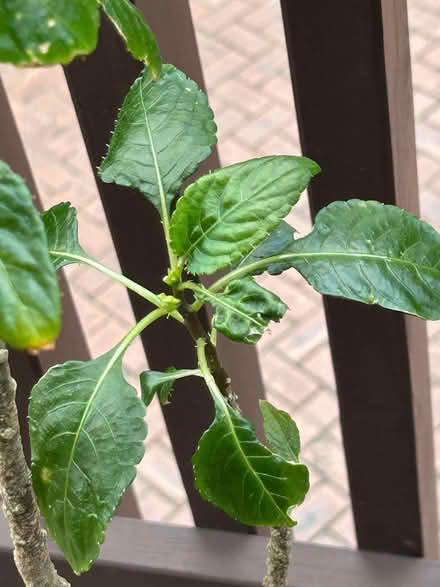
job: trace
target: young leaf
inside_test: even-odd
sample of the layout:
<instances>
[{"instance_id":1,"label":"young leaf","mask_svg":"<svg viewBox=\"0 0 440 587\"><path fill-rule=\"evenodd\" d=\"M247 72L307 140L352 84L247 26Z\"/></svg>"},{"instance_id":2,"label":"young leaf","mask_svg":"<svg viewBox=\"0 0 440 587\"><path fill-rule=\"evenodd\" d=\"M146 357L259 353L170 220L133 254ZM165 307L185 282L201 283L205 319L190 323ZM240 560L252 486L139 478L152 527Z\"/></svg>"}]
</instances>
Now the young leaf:
<instances>
[{"instance_id":1,"label":"young leaf","mask_svg":"<svg viewBox=\"0 0 440 587\"><path fill-rule=\"evenodd\" d=\"M292 244L296 230L283 220L273 232L271 232L267 238L241 259L236 268L244 267L257 261L265 258L283 253L286 248ZM278 264L270 265L266 270L273 275L280 273L289 267L289 264ZM264 269L253 271L252 275L256 275L264 272Z\"/></svg>"},{"instance_id":2,"label":"young leaf","mask_svg":"<svg viewBox=\"0 0 440 587\"><path fill-rule=\"evenodd\" d=\"M213 327L232 340L251 344L255 344L262 336L270 321L279 322L288 308L278 296L260 286L252 278L249 277L230 282L222 293L212 294L207 290L198 286L191 287L199 298L210 303L217 309L213 319Z\"/></svg>"},{"instance_id":3,"label":"young leaf","mask_svg":"<svg viewBox=\"0 0 440 587\"><path fill-rule=\"evenodd\" d=\"M107 154L100 167L100 177L105 182L111 182L139 189L162 213L169 208L172 200L182 185L183 181L196 170L200 162L208 156L216 142L216 126L205 95L195 83L172 65L163 65L162 74L158 81L154 81L150 72L146 69L132 86L123 104Z\"/></svg>"},{"instance_id":4,"label":"young leaf","mask_svg":"<svg viewBox=\"0 0 440 587\"><path fill-rule=\"evenodd\" d=\"M143 372L140 376L140 381L143 401L147 407L153 399L155 394L157 394L162 404L166 404L169 403L169 395L172 393L175 381L181 378L192 375L200 376L200 371L187 369L177 370L173 367L170 367L166 372L150 371Z\"/></svg>"},{"instance_id":5,"label":"young leaf","mask_svg":"<svg viewBox=\"0 0 440 587\"><path fill-rule=\"evenodd\" d=\"M79 574L88 570L99 553L99 546L103 543L107 524L111 520L124 492L136 475L135 465L139 463L144 453L143 442L146 436L145 407L133 388L123 379L120 346L96 359L88 362L71 361L51 368L33 389L29 408L33 486L49 531L75 572Z\"/></svg>"},{"instance_id":6,"label":"young leaf","mask_svg":"<svg viewBox=\"0 0 440 587\"><path fill-rule=\"evenodd\" d=\"M150 69L155 80L160 76L162 64L158 45L155 37L140 11L128 0L99 0L102 7L126 43L128 49L136 59L146 62Z\"/></svg>"},{"instance_id":7,"label":"young leaf","mask_svg":"<svg viewBox=\"0 0 440 587\"><path fill-rule=\"evenodd\" d=\"M49 255L56 270L66 265L77 263L84 263L103 273L146 299L155 305L160 306L162 305L163 298L154 294L145 288L121 274L103 265L91 257L84 251L79 243L78 236L78 229L76 211L67 201L56 205L41 215L48 240ZM170 313L175 317L175 313L170 307Z\"/></svg>"},{"instance_id":8,"label":"young leaf","mask_svg":"<svg viewBox=\"0 0 440 587\"><path fill-rule=\"evenodd\" d=\"M43 224L33 205L31 196L22 179L12 171L5 163L0 161L0 338L13 347L27 349L37 349L53 342L59 333L61 322L61 311L60 296L56 276L48 255L47 242Z\"/></svg>"},{"instance_id":9,"label":"young leaf","mask_svg":"<svg viewBox=\"0 0 440 587\"><path fill-rule=\"evenodd\" d=\"M295 463L299 462L300 444L300 437L298 427L287 412L278 409L265 400L259 400L260 409L262 413L264 421L264 431L268 444L274 452L286 460Z\"/></svg>"},{"instance_id":10,"label":"young leaf","mask_svg":"<svg viewBox=\"0 0 440 587\"><path fill-rule=\"evenodd\" d=\"M64 64L69 63L74 57L92 52L96 48L99 23L99 13L97 0L3 0L0 4L0 62L6 62L22 66Z\"/></svg>"},{"instance_id":11,"label":"young leaf","mask_svg":"<svg viewBox=\"0 0 440 587\"><path fill-rule=\"evenodd\" d=\"M302 503L309 487L308 470L304 465L290 463L272 452L257 440L253 427L246 419L227 405L225 401L215 398L216 417L212 425L203 435L193 459L196 486L203 498L221 508L230 516L246 524L286 527L296 525L289 515L290 508Z\"/></svg>"},{"instance_id":12,"label":"young leaf","mask_svg":"<svg viewBox=\"0 0 440 587\"><path fill-rule=\"evenodd\" d=\"M173 249L187 264L188 270L195 274L211 273L226 266L234 263L250 252L272 231L279 225L281 220L298 200L301 193L315 174L319 172L319 167L312 161L304 157L284 156L270 156L239 163L216 171L199 179L185 190L183 197L178 201L176 209L171 219L171 236Z\"/></svg>"},{"instance_id":13,"label":"young leaf","mask_svg":"<svg viewBox=\"0 0 440 587\"><path fill-rule=\"evenodd\" d=\"M313 231L306 237L295 241L290 247L290 252L283 256L300 272L311 285L321 293L359 301L369 304L378 304L386 308L403 311L427 319L440 320L440 267L439 263L440 235L429 225L402 209L372 201L351 200L346 202L334 202L318 214Z\"/></svg>"},{"instance_id":14,"label":"young leaf","mask_svg":"<svg viewBox=\"0 0 440 587\"><path fill-rule=\"evenodd\" d=\"M41 215L42 220L45 228L49 250L53 264L56 270L66 265L81 262L81 259L89 259L89 257L82 248L79 243L78 236L78 228L76 211L69 202L63 202L56 205Z\"/></svg>"}]
</instances>

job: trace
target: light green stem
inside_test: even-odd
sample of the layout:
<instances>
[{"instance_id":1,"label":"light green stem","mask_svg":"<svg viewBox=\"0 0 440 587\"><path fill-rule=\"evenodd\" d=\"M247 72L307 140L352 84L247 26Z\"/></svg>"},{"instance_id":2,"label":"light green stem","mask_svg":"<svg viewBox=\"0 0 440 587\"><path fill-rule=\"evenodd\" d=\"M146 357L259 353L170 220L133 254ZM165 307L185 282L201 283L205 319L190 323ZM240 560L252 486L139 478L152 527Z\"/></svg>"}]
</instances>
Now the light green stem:
<instances>
[{"instance_id":1,"label":"light green stem","mask_svg":"<svg viewBox=\"0 0 440 587\"><path fill-rule=\"evenodd\" d=\"M249 274L252 274L254 271L270 265L292 259L292 258L305 256L298 254L283 254L262 259L239 268L232 271L221 278L208 288L211 293L215 293L224 289L228 283L236 279L239 279Z\"/></svg>"},{"instance_id":2,"label":"light green stem","mask_svg":"<svg viewBox=\"0 0 440 587\"><path fill-rule=\"evenodd\" d=\"M112 363L114 363L125 351L128 347L141 332L155 321L161 317L167 314L167 310L164 308L159 308L154 310L148 314L141 320L131 329L120 343L117 348L115 354L112 358Z\"/></svg>"},{"instance_id":3,"label":"light green stem","mask_svg":"<svg viewBox=\"0 0 440 587\"><path fill-rule=\"evenodd\" d=\"M73 254L62 251L50 250L49 254L55 257L63 257L90 266L123 285L129 290L133 291L154 305L160 307L163 305L161 299L157 295L120 273L109 268L89 257L76 254ZM178 311L173 311L170 315L183 324L184 320Z\"/></svg>"},{"instance_id":4,"label":"light green stem","mask_svg":"<svg viewBox=\"0 0 440 587\"><path fill-rule=\"evenodd\" d=\"M209 367L206 355L205 349L207 342L203 338L199 338L196 343L197 354L199 367L201 373L213 397L217 400L222 404L224 404L224 398L221 392L218 387Z\"/></svg>"}]
</instances>

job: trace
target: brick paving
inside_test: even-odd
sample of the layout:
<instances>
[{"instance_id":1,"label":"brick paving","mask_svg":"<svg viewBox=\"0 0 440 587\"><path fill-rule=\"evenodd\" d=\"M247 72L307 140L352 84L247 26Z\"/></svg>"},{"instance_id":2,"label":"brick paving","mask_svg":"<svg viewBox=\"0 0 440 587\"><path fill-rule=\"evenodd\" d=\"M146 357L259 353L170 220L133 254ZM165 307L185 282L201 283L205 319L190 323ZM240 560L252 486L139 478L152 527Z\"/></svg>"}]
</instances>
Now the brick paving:
<instances>
[{"instance_id":1,"label":"brick paving","mask_svg":"<svg viewBox=\"0 0 440 587\"><path fill-rule=\"evenodd\" d=\"M354 547L355 541L342 448L334 381L320 297L296 274L289 272L279 279L264 276L260 281L278 292L291 309L284 321L274 327L258 346L268 398L294 416L302 432L303 458L311 472L312 489L305 503L298 511L297 538L328 544ZM300 152L279 7L277 0L192 0L191 4L210 98L219 127L219 147L222 163L227 164L265 154ZM79 209L80 237L85 249L111 267L118 266L62 73L58 68L20 71L2 65L1 71L46 207L62 200L69 200ZM440 223L440 5L437 0L409 0L419 173L422 216L439 229ZM189 525L193 522L158 404L153 404L148 415L150 429L146 456L140 468L134 488L141 501L145 518ZM73 266L66 270L93 356L99 355L119 340L134 321L126 293L120 286L83 267ZM438 469L440 473L440 359L440 323L429 324L432 384ZM136 385L136 374L146 366L140 343L135 343L128 353L125 367L128 379ZM291 216L291 223L304 235L311 227L305 197Z\"/></svg>"}]
</instances>

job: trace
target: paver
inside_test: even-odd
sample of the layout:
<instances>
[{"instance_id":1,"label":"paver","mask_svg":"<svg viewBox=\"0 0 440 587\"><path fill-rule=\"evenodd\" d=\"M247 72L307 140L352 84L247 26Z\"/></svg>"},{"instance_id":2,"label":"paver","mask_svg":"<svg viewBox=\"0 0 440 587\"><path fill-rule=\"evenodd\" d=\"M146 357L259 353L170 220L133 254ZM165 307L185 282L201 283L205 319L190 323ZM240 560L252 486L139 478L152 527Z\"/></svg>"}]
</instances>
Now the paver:
<instances>
[{"instance_id":1,"label":"paver","mask_svg":"<svg viewBox=\"0 0 440 587\"><path fill-rule=\"evenodd\" d=\"M290 411L302 431L303 459L311 469L312 491L297 514L300 523L295 531L296 538L329 544L354 547L355 541L338 416L334 381L320 296L313 292L297 274L290 272L278 280L264 275L262 282L277 291L291 309L281 325L274 325L258 346L268 396L281 408ZM300 153L279 3L275 0L191 0L207 87L219 127L221 161L224 165L265 154ZM18 70L2 65L0 72L6 85L47 208L60 200L69 200L79 209L82 242L85 248L112 267L117 267L117 262L61 69ZM409 6L421 204L422 216L440 229L440 5L438 0L409 0ZM149 410L150 429L146 455L134 484L146 519L191 524L192 519L158 404L153 404ZM93 356L110 348L134 320L124 289L85 268L71 266L67 272ZM440 324L429 324L433 400L438 470L440 474ZM146 366L141 344L136 343L127 356L126 370L129 381L136 383L136 374ZM311 228L307 202L304 196L289 220L301 235Z\"/></svg>"}]
</instances>

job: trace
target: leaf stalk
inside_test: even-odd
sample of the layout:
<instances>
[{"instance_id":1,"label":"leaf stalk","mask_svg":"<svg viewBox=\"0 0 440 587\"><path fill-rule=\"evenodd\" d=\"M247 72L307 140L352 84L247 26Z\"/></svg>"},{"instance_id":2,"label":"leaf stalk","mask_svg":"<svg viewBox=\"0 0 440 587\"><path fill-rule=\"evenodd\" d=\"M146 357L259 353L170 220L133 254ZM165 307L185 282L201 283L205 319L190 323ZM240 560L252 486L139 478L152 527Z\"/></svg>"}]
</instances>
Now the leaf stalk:
<instances>
[{"instance_id":1,"label":"leaf stalk","mask_svg":"<svg viewBox=\"0 0 440 587\"><path fill-rule=\"evenodd\" d=\"M71 259L77 262L85 264L95 269L134 292L159 308L164 307L164 302L160 297L144 287L120 273L113 270L89 257L53 250L48 253L55 257L62 256L66 258ZM184 319L178 311L174 311L169 314L183 325Z\"/></svg>"}]
</instances>

